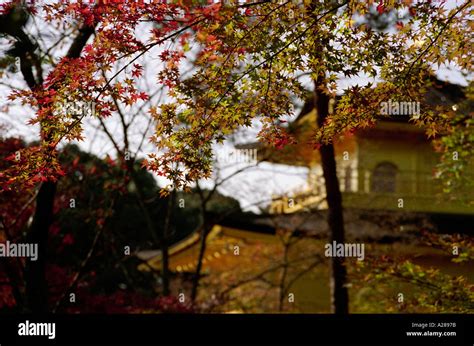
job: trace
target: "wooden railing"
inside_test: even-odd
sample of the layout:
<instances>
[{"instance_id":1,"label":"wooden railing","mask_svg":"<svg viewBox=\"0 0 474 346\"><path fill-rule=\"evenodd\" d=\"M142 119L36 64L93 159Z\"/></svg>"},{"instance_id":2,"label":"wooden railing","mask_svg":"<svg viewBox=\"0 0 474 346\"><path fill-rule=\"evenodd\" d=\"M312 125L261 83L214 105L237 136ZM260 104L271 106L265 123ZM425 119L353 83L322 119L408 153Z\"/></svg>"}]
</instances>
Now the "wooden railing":
<instances>
[{"instance_id":1,"label":"wooden railing","mask_svg":"<svg viewBox=\"0 0 474 346\"><path fill-rule=\"evenodd\" d=\"M372 173L368 170L358 170L349 175L339 172L338 177L345 207L376 209L395 209L400 208L398 203L401 198L404 202L403 209L413 211L474 213L474 205L468 203L474 201L474 190L465 192L462 197L456 198L449 196L443 195L441 184L430 172L408 171L398 171L395 177L387 177L388 181L384 181L384 177L377 177L375 183ZM318 209L326 209L324 180L322 176L314 177L310 189L274 198L273 202L270 208L270 213L290 213L307 210ZM376 184L383 185L377 188ZM384 190L384 186L389 188Z\"/></svg>"}]
</instances>

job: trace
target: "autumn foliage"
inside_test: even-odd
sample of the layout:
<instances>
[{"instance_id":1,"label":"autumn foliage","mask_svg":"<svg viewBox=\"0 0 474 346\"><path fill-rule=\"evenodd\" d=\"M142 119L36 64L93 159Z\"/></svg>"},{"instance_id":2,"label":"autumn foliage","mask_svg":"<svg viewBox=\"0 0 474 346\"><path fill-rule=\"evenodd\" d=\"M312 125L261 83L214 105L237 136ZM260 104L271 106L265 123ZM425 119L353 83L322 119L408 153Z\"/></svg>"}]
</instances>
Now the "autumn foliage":
<instances>
[{"instance_id":1,"label":"autumn foliage","mask_svg":"<svg viewBox=\"0 0 474 346\"><path fill-rule=\"evenodd\" d=\"M468 164L472 142L472 89L458 111L449 105L432 104L424 98L437 67L453 63L463 71L472 71L471 48L466 39L469 33L472 2L468 0L449 9L439 1L384 0L376 1L224 1L100 1L29 2L26 7L19 1L10 1L0 5L2 39L8 46L0 71L2 81L21 74L22 87L13 87L7 101L28 111L28 126L38 130L36 141L27 145L17 138L2 135L0 143L0 200L2 221L5 237L19 239L33 227L40 233L47 234L51 256L69 251L81 238L84 244L94 242L94 232L108 232L117 204L132 193L139 195L136 204L152 198L141 190L133 191L132 181L141 169L126 159L118 147L118 156L84 161L78 156L64 159L62 149L66 143L85 140L84 122L88 117L99 122L115 117L122 108L131 113L151 99L158 88L166 95L165 101L147 106L147 114L154 131L149 141L154 148L139 165L170 180L170 187L161 191L166 196L172 189L188 188L199 179L211 177L214 145L223 143L236 130L258 126L258 138L280 151L296 142L284 125L299 103L307 101L309 93L339 100L308 141L312 149L330 146L337 137L377 124L381 101L410 99L422 102L422 114L408 121L425 129L427 137L436 139L437 148L447 157L454 149L461 152L461 164L443 163L439 172L449 180L461 177ZM159 310L192 311L190 306L177 306L174 297L149 298L133 292L126 296L121 292L93 292L100 285L92 273L82 268L89 276L79 283L74 278L76 271L68 272L66 263L52 263L46 272L52 287L50 301L54 305L70 287L64 283L77 285L78 291L105 311L111 299L118 302L115 312L131 312L127 305L150 306ZM58 185L58 193L49 196L55 221L30 222L41 187ZM79 229L64 228L68 215L65 209L73 196L80 201L89 201L91 208L86 215L76 214L74 219L90 232L85 238L78 237ZM11 308L22 294L1 284L0 307ZM340 82L361 76L371 81L340 90ZM29 19L39 22L34 35L25 35L24 27ZM94 111L77 113L67 105L87 104ZM112 242L99 243L103 255L117 246ZM142 207L146 221L153 220L154 212ZM9 271L16 272L22 264L11 260ZM74 254L75 263L88 254L86 250ZM162 202L156 202L153 210L165 214ZM102 270L111 269L108 262Z\"/></svg>"}]
</instances>

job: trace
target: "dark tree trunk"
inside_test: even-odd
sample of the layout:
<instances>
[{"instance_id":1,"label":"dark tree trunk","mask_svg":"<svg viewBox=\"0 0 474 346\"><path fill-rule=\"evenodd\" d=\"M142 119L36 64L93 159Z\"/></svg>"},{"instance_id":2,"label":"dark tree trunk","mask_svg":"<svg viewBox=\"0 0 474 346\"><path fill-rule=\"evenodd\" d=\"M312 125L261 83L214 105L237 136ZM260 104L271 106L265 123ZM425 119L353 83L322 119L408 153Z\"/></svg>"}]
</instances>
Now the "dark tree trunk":
<instances>
[{"instance_id":1,"label":"dark tree trunk","mask_svg":"<svg viewBox=\"0 0 474 346\"><path fill-rule=\"evenodd\" d=\"M206 221L204 221L204 223L200 236L200 247L197 264L195 273L193 279L191 297L192 302L194 302L196 298L200 280L202 268L202 263L206 249L206 241L208 233L208 226Z\"/></svg>"},{"instance_id":2,"label":"dark tree trunk","mask_svg":"<svg viewBox=\"0 0 474 346\"><path fill-rule=\"evenodd\" d=\"M319 149L326 191L326 198L328 206L328 222L330 233L330 242L344 243L344 226L342 200L337 174L334 147L333 144L322 144ZM343 257L331 257L331 264L330 282L331 298L331 309L334 314L347 314L349 310L348 305L348 294L346 285L347 273ZM322 78L315 81L315 106L317 113L317 123L318 127L322 127L329 113L329 103L330 99L328 95L322 92Z\"/></svg>"},{"instance_id":3,"label":"dark tree trunk","mask_svg":"<svg viewBox=\"0 0 474 346\"><path fill-rule=\"evenodd\" d=\"M162 268L163 291L163 295L168 296L170 293L170 282L169 259L169 245L168 243L170 238L172 223L174 206L175 206L176 195L176 191L177 190L173 189L168 197L168 201L167 212L163 230L163 233L161 241L161 245L162 261L161 260Z\"/></svg>"},{"instance_id":4,"label":"dark tree trunk","mask_svg":"<svg viewBox=\"0 0 474 346\"><path fill-rule=\"evenodd\" d=\"M38 244L38 257L36 261L28 261L25 270L26 294L28 310L34 313L44 313L48 312L48 287L46 277L47 249L48 235L49 228L52 222L53 214L53 207L56 190L56 183L48 181L41 184L36 201L36 208L32 225L27 238L28 243Z\"/></svg>"}]
</instances>

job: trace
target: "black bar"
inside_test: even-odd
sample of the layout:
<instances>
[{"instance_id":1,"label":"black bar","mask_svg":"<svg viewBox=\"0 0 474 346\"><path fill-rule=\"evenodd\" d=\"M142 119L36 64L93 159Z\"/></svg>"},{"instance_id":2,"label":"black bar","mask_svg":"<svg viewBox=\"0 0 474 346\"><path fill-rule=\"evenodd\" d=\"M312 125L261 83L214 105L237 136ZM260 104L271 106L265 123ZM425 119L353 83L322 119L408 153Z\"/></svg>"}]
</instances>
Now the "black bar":
<instances>
[{"instance_id":1,"label":"black bar","mask_svg":"<svg viewBox=\"0 0 474 346\"><path fill-rule=\"evenodd\" d=\"M455 315L451 314L429 315L408 314L404 315L379 315L365 314L344 316L326 315L301 315L297 314L281 315L247 315L161 314L159 315L53 315L42 317L30 315L0 315L0 345L20 344L25 345L87 345L91 344L110 345L141 345L145 344L162 345L198 345L256 344L261 345L298 345L302 344L321 345L444 345L474 345L474 315ZM36 323L55 322L55 338L51 340L46 336L18 336L19 324L27 321ZM456 336L407 336L407 332L456 332Z\"/></svg>"}]
</instances>

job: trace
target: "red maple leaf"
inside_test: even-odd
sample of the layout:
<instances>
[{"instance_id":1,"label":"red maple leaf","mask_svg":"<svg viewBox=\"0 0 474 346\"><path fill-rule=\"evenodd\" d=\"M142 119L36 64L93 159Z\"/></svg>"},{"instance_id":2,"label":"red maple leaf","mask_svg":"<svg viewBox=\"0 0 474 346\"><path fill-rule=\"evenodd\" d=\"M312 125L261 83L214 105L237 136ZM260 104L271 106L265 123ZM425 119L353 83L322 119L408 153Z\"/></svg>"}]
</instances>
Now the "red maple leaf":
<instances>
[{"instance_id":1,"label":"red maple leaf","mask_svg":"<svg viewBox=\"0 0 474 346\"><path fill-rule=\"evenodd\" d=\"M139 78L142 74L143 72L143 68L142 66L138 64L135 64L133 65L134 69L132 72L132 76L137 77L135 78Z\"/></svg>"},{"instance_id":2,"label":"red maple leaf","mask_svg":"<svg viewBox=\"0 0 474 346\"><path fill-rule=\"evenodd\" d=\"M377 7L377 9L376 7L378 13L381 14L383 14L385 10L385 8L383 4L383 1L381 1Z\"/></svg>"}]
</instances>

